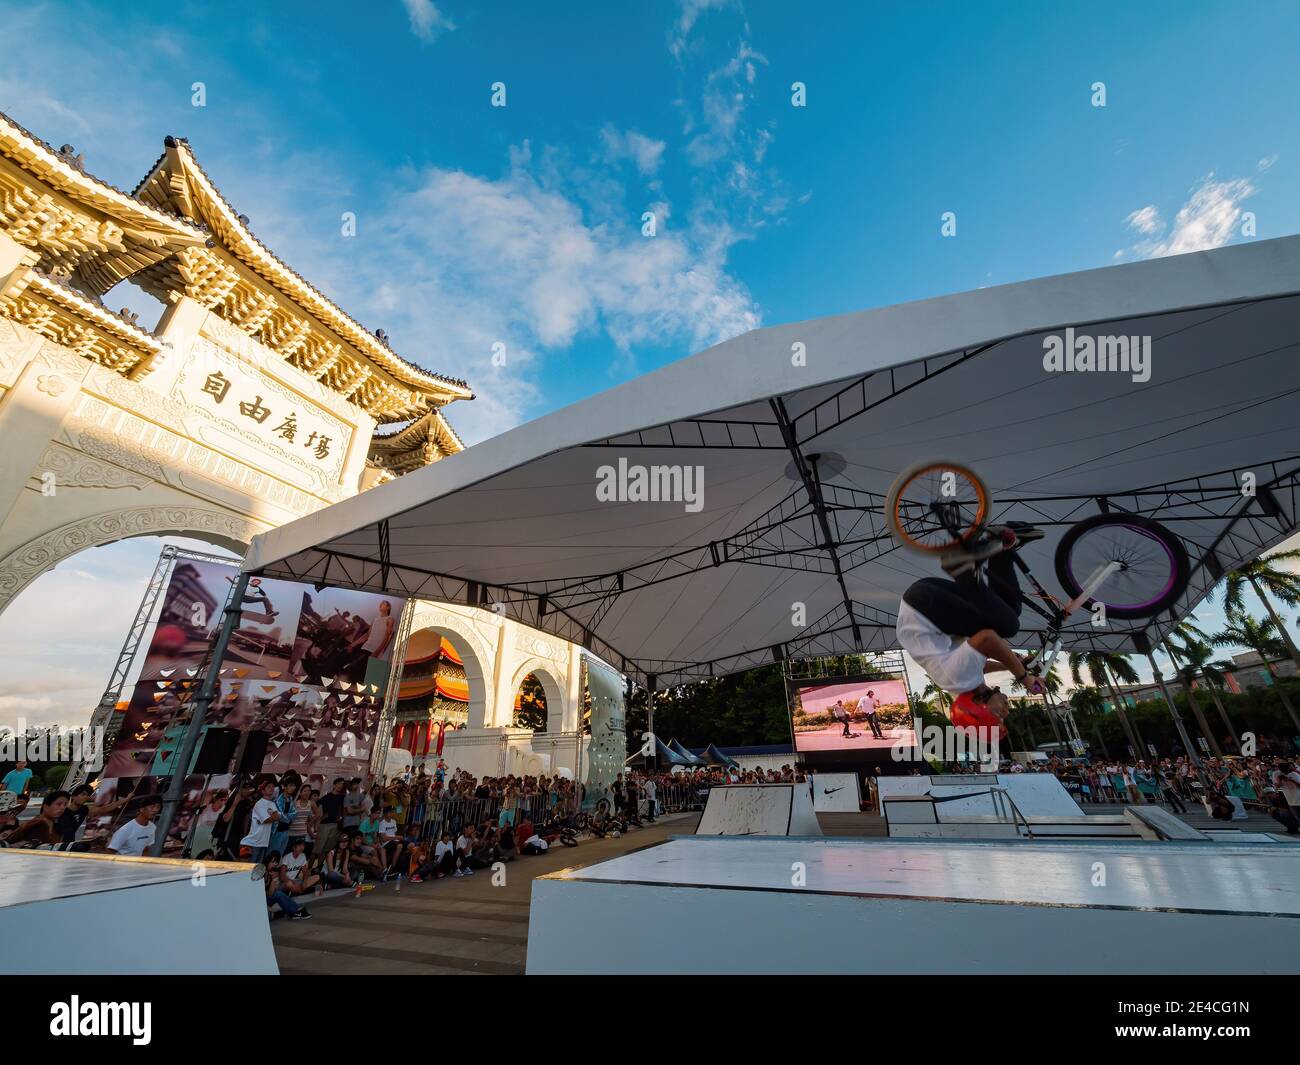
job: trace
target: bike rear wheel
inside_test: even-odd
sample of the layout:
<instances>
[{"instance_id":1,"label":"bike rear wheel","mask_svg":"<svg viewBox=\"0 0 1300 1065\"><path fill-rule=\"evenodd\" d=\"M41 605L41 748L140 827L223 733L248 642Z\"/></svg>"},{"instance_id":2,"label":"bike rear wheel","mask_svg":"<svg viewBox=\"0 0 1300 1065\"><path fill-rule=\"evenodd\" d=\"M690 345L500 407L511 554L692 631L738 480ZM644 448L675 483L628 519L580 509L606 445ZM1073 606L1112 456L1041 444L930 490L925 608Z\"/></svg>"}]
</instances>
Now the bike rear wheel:
<instances>
[{"instance_id":1,"label":"bike rear wheel","mask_svg":"<svg viewBox=\"0 0 1300 1065\"><path fill-rule=\"evenodd\" d=\"M1104 603L1107 616L1130 620L1155 616L1172 606L1184 592L1190 579L1190 563L1183 542L1167 528L1152 519L1136 515L1113 513L1096 515L1073 525L1058 543L1055 559L1057 576L1070 599L1078 598L1092 575L1112 561L1121 563L1121 569L1111 574L1085 604Z\"/></svg>"},{"instance_id":2,"label":"bike rear wheel","mask_svg":"<svg viewBox=\"0 0 1300 1065\"><path fill-rule=\"evenodd\" d=\"M936 554L960 545L988 519L991 503L990 495L982 480L968 467L953 462L931 460L917 463L903 471L892 485L886 498L885 517L895 540L903 546L921 553Z\"/></svg>"}]
</instances>

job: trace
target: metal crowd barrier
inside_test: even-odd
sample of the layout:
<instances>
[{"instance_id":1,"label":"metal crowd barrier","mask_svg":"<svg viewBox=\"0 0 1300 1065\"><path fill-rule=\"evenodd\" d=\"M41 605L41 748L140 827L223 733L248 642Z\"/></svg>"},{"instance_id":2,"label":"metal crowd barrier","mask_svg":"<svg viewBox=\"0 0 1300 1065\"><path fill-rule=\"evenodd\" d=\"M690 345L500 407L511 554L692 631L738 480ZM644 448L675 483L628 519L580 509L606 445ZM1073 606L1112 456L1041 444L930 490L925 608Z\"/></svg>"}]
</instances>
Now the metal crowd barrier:
<instances>
[{"instance_id":1,"label":"metal crowd barrier","mask_svg":"<svg viewBox=\"0 0 1300 1065\"><path fill-rule=\"evenodd\" d=\"M496 798L440 799L426 804L423 811L424 817L417 831L418 838L423 841L435 841L445 831L455 836L465 824L479 825L486 821L497 824L501 816L502 802ZM519 797L513 800L512 823L517 825L527 818L539 825L549 817L553 809L550 794L546 793ZM561 797L558 808L562 816L573 812L574 801L567 797Z\"/></svg>"}]
</instances>

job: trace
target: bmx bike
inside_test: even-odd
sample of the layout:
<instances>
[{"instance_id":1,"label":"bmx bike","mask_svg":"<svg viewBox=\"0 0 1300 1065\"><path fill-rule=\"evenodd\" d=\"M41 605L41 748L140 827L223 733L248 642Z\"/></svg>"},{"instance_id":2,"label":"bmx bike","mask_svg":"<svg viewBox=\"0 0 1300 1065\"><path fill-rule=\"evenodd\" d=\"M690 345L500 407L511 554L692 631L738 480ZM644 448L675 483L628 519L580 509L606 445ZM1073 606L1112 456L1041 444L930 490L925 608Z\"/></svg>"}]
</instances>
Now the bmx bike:
<instances>
[{"instance_id":1,"label":"bmx bike","mask_svg":"<svg viewBox=\"0 0 1300 1065\"><path fill-rule=\"evenodd\" d=\"M1084 607L1091 612L1101 603L1106 619L1141 619L1155 616L1172 606L1187 588L1191 565L1183 542L1165 526L1145 516L1109 511L1070 524L1056 547L1054 560L1057 579L1069 598L1064 601L1046 591L1017 551L1010 557L1033 591L1022 602L1046 621L1041 650L1033 652L1026 661L1032 674L1049 673L1062 646L1061 631L1069 617ZM993 501L983 481L966 465L944 461L925 461L908 468L895 480L886 498L885 517L898 544L917 553L936 555L968 543L987 531Z\"/></svg>"}]
</instances>

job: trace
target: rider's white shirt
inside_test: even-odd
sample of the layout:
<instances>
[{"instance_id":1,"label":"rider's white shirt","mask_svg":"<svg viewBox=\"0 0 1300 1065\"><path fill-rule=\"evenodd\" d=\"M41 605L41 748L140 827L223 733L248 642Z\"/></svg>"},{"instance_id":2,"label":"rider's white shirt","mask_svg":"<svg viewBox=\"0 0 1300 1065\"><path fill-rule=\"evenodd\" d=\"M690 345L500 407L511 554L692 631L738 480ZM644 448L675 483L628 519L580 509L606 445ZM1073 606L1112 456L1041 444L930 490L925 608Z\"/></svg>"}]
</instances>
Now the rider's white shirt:
<instances>
[{"instance_id":1,"label":"rider's white shirt","mask_svg":"<svg viewBox=\"0 0 1300 1065\"><path fill-rule=\"evenodd\" d=\"M900 601L896 625L898 642L926 672L937 686L953 694L959 694L976 689L983 681L986 658L966 642L944 633L928 618L905 602Z\"/></svg>"}]
</instances>

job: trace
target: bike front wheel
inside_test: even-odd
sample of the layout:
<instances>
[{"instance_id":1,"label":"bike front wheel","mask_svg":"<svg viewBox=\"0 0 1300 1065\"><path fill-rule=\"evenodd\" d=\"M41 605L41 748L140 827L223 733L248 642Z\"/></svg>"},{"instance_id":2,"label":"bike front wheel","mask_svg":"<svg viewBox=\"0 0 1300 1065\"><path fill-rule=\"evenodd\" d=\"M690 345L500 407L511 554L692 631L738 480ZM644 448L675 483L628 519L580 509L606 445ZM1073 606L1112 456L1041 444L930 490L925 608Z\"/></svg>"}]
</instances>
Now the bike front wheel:
<instances>
[{"instance_id":1,"label":"bike front wheel","mask_svg":"<svg viewBox=\"0 0 1300 1065\"><path fill-rule=\"evenodd\" d=\"M1077 598L1097 574L1114 563L1119 565L1086 600L1087 605L1102 603L1109 618L1137 619L1155 616L1172 606L1185 590L1190 579L1190 563L1183 542L1167 528L1152 519L1132 514L1111 513L1096 515L1073 525L1060 540L1055 557L1056 574L1070 600Z\"/></svg>"},{"instance_id":2,"label":"bike front wheel","mask_svg":"<svg viewBox=\"0 0 1300 1065\"><path fill-rule=\"evenodd\" d=\"M988 519L991 503L989 491L980 478L968 467L952 462L932 460L917 463L903 471L890 487L885 504L885 517L895 540L905 547L921 553L936 554L960 545Z\"/></svg>"}]
</instances>

